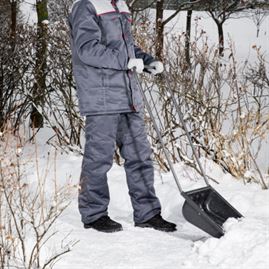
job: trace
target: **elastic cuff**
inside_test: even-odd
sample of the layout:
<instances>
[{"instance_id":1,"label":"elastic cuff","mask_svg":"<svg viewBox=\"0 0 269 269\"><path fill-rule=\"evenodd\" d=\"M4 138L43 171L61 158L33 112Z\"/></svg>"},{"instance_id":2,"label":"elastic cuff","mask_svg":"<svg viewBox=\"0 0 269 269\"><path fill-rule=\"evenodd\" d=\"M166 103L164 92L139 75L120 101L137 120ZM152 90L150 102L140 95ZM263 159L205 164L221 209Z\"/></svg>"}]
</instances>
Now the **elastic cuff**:
<instances>
[{"instance_id":1,"label":"elastic cuff","mask_svg":"<svg viewBox=\"0 0 269 269\"><path fill-rule=\"evenodd\" d=\"M152 211L151 211L147 214L146 214L142 220L140 219L138 219L134 218L134 221L136 224L140 224L146 222L158 214L162 213L161 212L161 209L159 208L157 209L156 209Z\"/></svg>"},{"instance_id":2,"label":"elastic cuff","mask_svg":"<svg viewBox=\"0 0 269 269\"><path fill-rule=\"evenodd\" d=\"M83 217L81 218L82 222L82 223L87 224L91 223L95 221L104 216L107 216L108 214L108 212L101 212L103 213L99 213L93 216Z\"/></svg>"}]
</instances>

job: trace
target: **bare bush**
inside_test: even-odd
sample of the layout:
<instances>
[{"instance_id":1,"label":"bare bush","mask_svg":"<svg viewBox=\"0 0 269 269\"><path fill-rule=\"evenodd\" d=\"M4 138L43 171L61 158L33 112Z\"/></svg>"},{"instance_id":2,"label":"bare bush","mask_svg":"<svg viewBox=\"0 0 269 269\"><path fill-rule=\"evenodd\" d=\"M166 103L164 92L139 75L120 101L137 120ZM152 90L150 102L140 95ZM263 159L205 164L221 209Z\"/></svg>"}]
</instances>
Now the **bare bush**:
<instances>
[{"instance_id":1,"label":"bare bush","mask_svg":"<svg viewBox=\"0 0 269 269\"><path fill-rule=\"evenodd\" d=\"M42 94L44 102L42 106L37 105L33 97L35 89L35 44L37 41L37 35L36 26L21 26L17 30L17 34L15 39L10 40L8 29L1 28L0 32L1 38L6 39L8 42L1 42L0 47L0 106L0 130L4 130L7 126L11 127L16 133L22 124L29 128L30 115L33 107L41 114L44 120L44 126L48 126L55 132L49 140L50 143L58 147L65 147L72 150L80 151L81 143L80 141L83 128L83 121L80 117L78 109L75 84L72 73L71 54L69 43L69 32L68 27L65 21L58 21L48 26L47 36L48 40L47 60L46 69L46 87ZM14 41L16 45L13 47Z\"/></svg>"},{"instance_id":2,"label":"bare bush","mask_svg":"<svg viewBox=\"0 0 269 269\"><path fill-rule=\"evenodd\" d=\"M61 243L59 244L54 242L58 249L54 252L50 252L47 247L56 236L59 230L55 226L58 219L70 203L70 195L74 186L68 184L60 185L56 178L50 183L48 177L48 171L44 171L43 176L39 170L37 162L37 177L31 184L24 173L24 166L29 164L25 157L21 158L23 144L21 138L20 140L6 132L1 136L0 151L0 264L1 268L52 268L59 258L70 250L75 243L67 238L68 234L63 237L56 237ZM36 163L39 159L36 155ZM50 156L47 161L50 162Z\"/></svg>"},{"instance_id":3,"label":"bare bush","mask_svg":"<svg viewBox=\"0 0 269 269\"><path fill-rule=\"evenodd\" d=\"M257 61L256 65L245 64L240 66L236 61L232 46L226 49L223 59L218 56L218 47L209 47L204 30L199 33L196 26L194 40L190 43L190 54L187 63L185 57L185 50L186 34L180 33L175 35L165 34L164 38L165 42L164 60L167 71L165 75L154 78L144 75L143 85L148 89L147 94L152 106L156 109L155 116L160 118L160 127L174 162L183 161L195 168L189 146L167 90L168 86L172 89L182 110L193 140L201 157L210 158L222 166L224 170L239 178L243 177L246 181L253 180L261 182L262 186L266 187L263 172L259 167L258 160L262 146L268 134L268 78L265 59L258 47L254 48L257 52ZM35 108L43 116L45 126L54 132L47 142L56 147L64 148L81 153L81 136L83 132L83 119L79 116L76 94L76 87L72 74L71 53L69 45L69 30L66 22L60 15L47 24L47 42L46 86L44 92L44 105ZM1 38L8 40L0 43L0 89L0 128L5 129L8 125L15 133L23 123L28 128L31 107L36 104L33 99L35 67L35 44L37 40L37 30L35 26L18 26L15 40L11 41L8 37L8 30L3 27L0 31ZM154 49L155 23L150 20L150 10L145 10L135 17L134 31L138 45L151 54L155 55ZM152 140L155 158L163 169L167 170L168 168L158 144L158 139L151 125L150 120L146 118L149 128L149 134ZM66 14L66 8L71 4L69 0L60 1L65 7L63 14ZM51 3L51 8L62 12L59 5ZM38 130L33 130L32 140ZM255 170L254 176L249 176Z\"/></svg>"},{"instance_id":4,"label":"bare bush","mask_svg":"<svg viewBox=\"0 0 269 269\"><path fill-rule=\"evenodd\" d=\"M48 51L48 61L47 88L46 101L43 110L43 115L46 119L46 123L54 130L55 134L50 140L51 143L57 146L68 148L70 150L79 150L81 146L81 133L83 130L83 121L79 114L78 103L76 96L76 88L72 72L71 54L69 40L69 31L68 26L65 21L58 21L50 26L49 31L49 39L50 41Z\"/></svg>"},{"instance_id":5,"label":"bare bush","mask_svg":"<svg viewBox=\"0 0 269 269\"><path fill-rule=\"evenodd\" d=\"M0 110L0 129L5 129L5 125L11 122L15 131L17 129L23 120L23 116L27 113L27 108L29 104L29 100L28 95L31 78L28 74L32 72L32 51L33 33L31 27L20 27L17 31L17 36L11 39L10 40L8 28L3 27L0 31L0 38L6 42L0 42Z\"/></svg>"},{"instance_id":6,"label":"bare bush","mask_svg":"<svg viewBox=\"0 0 269 269\"><path fill-rule=\"evenodd\" d=\"M144 77L144 84L147 89L147 95L155 112L155 116L159 118L160 126L163 135L166 139L166 145L174 162L183 161L198 170L194 161L183 127L178 118L176 110L173 105L167 87L171 88L184 115L185 120L198 153L202 157L210 158L221 165L223 169L238 178L242 178L246 181L253 180L259 182L263 188L267 188L263 173L259 167L257 160L262 146L268 135L269 119L268 80L266 69L265 59L259 50L255 48L257 52L257 65L251 65L247 62L243 65L237 64L232 46L225 50L226 58L219 57L218 47L209 47L205 33L200 31L191 43L190 60L190 68L185 68L189 65L184 58L185 40L184 34L166 36L165 62L167 71L161 78ZM158 137L150 124L149 133L153 143L155 156L162 168L167 169L167 165L158 144ZM151 45L143 42L139 43L147 50ZM139 27L137 36L139 40ZM147 34L151 34L150 29Z\"/></svg>"}]
</instances>

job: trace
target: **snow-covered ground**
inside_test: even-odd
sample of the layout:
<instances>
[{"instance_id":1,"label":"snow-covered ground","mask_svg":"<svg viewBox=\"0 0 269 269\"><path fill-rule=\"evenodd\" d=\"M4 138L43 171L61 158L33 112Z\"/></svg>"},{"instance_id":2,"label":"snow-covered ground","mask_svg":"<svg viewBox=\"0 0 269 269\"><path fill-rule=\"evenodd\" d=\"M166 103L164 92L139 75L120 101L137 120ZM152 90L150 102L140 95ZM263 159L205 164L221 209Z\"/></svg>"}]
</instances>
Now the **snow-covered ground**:
<instances>
[{"instance_id":1,"label":"snow-covered ground","mask_svg":"<svg viewBox=\"0 0 269 269\"><path fill-rule=\"evenodd\" d=\"M258 184L244 184L225 173L216 165L208 161L203 163L208 175L217 180L219 184L211 182L220 194L225 198L245 217L241 220L229 219L224 226L226 233L221 239L213 238L189 223L183 218L181 210L184 200L179 193L171 173L160 173L156 168L155 179L156 191L163 208L162 213L164 217L177 223L178 231L173 233L165 233L149 229L137 228L133 226L132 210L123 168L116 165L113 166L109 173L109 182L111 197L109 213L112 218L122 223L124 231L112 234L106 234L91 230L83 229L77 207L77 192L74 188L72 203L56 223L53 229L61 232L49 243L48 255L70 231L69 240L79 240L70 253L66 254L57 262L54 268L59 269L82 269L86 268L101 269L177 269L203 269L235 268L246 269L264 269L269 268L269 195L268 190L262 190ZM34 183L36 179L36 164L40 174L50 171L47 176L48 180L52 179L56 174L59 184L71 179L71 184L77 184L79 179L81 160L81 156L71 153L55 154L55 149L48 146L44 146L41 141L44 136L40 134L41 138L37 148L38 153L37 160L34 153L37 149L30 145L24 148L22 158L26 163L25 172L29 181ZM204 185L203 180L191 169L178 163L176 170L185 190L195 189ZM48 166L47 160L48 152L57 159L52 158ZM52 167L57 167L56 171Z\"/></svg>"}]
</instances>

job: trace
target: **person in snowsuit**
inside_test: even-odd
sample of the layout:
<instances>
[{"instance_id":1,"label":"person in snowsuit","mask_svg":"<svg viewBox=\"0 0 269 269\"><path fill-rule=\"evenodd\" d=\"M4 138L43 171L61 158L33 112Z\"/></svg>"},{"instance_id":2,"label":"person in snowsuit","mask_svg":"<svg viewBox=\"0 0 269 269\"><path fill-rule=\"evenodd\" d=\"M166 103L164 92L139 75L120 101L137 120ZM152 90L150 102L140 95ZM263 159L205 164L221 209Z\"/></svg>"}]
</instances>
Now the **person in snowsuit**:
<instances>
[{"instance_id":1,"label":"person in snowsuit","mask_svg":"<svg viewBox=\"0 0 269 269\"><path fill-rule=\"evenodd\" d=\"M167 232L176 231L176 225L165 220L161 216L161 206L154 189L154 171L151 156L152 151L146 135L143 114L143 102L133 72L142 73L146 64L154 68L147 71L156 74L163 72L163 64L144 52L138 47L134 45L134 41L131 33L131 14L124 0L78 0L73 3L69 16L69 21L71 32L71 40L73 71L77 87L77 93L81 115L86 117L85 136L86 140L80 179L80 188L78 200L81 217L85 228L92 228L104 232L113 232L122 230L122 226L108 217L109 192L107 180L107 173L112 165L115 146L119 147L121 156L125 159L124 166L131 200L134 212L134 221L136 227L148 227Z\"/></svg>"}]
</instances>

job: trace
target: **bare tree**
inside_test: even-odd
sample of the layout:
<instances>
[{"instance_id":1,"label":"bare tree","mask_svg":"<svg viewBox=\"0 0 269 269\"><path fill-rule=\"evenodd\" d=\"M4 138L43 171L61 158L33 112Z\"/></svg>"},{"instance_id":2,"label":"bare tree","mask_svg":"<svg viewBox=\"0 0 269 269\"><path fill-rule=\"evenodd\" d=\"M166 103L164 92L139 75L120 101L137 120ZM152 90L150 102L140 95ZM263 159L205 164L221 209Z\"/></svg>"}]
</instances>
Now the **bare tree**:
<instances>
[{"instance_id":1,"label":"bare tree","mask_svg":"<svg viewBox=\"0 0 269 269\"><path fill-rule=\"evenodd\" d=\"M187 66L190 67L190 47L191 31L191 26L192 12L193 12L192 10L188 10L187 12L186 21L186 25L185 42L185 58Z\"/></svg>"},{"instance_id":2,"label":"bare tree","mask_svg":"<svg viewBox=\"0 0 269 269\"><path fill-rule=\"evenodd\" d=\"M156 41L155 43L156 57L161 60L163 59L163 53L164 35L164 25L163 20L164 4L164 0L158 0L156 4L156 23L155 21L156 29Z\"/></svg>"},{"instance_id":3,"label":"bare tree","mask_svg":"<svg viewBox=\"0 0 269 269\"><path fill-rule=\"evenodd\" d=\"M187 0L181 1L177 4L177 8L170 16L165 19L162 18L164 18L163 13L166 7L165 5L167 1L163 0L158 0L156 4L156 37L155 46L156 54L157 58L163 60L163 56L164 38L164 28L167 23L168 23L177 16L180 11L185 10L192 9L195 5L199 5L203 2L208 2L204 0Z\"/></svg>"},{"instance_id":4,"label":"bare tree","mask_svg":"<svg viewBox=\"0 0 269 269\"><path fill-rule=\"evenodd\" d=\"M230 0L221 0L217 1L211 1L211 4L208 6L209 8L208 12L216 24L218 31L219 54L220 55L222 55L224 50L224 35L223 24L233 15L248 8L253 7L253 5L252 1Z\"/></svg>"},{"instance_id":5,"label":"bare tree","mask_svg":"<svg viewBox=\"0 0 269 269\"><path fill-rule=\"evenodd\" d=\"M15 37L16 33L17 21L17 15L18 5L18 1L16 0L12 0L10 1L11 9L11 36L14 37Z\"/></svg>"},{"instance_id":6,"label":"bare tree","mask_svg":"<svg viewBox=\"0 0 269 269\"><path fill-rule=\"evenodd\" d=\"M257 9L251 12L251 18L254 23L256 26L256 37L258 38L259 36L260 28L263 22L267 17L269 15L269 11L267 10L259 9Z\"/></svg>"},{"instance_id":7,"label":"bare tree","mask_svg":"<svg viewBox=\"0 0 269 269\"><path fill-rule=\"evenodd\" d=\"M43 127L43 123L42 108L43 107L46 90L46 72L47 64L46 60L47 50L47 27L48 15L47 0L36 0L36 9L38 21L37 26L37 31L36 54L35 80L32 95L32 101L33 103L31 115L31 127L35 128L39 128Z\"/></svg>"},{"instance_id":8,"label":"bare tree","mask_svg":"<svg viewBox=\"0 0 269 269\"><path fill-rule=\"evenodd\" d=\"M10 5L8 0L4 0L0 2L0 15L1 13L0 20L1 27L0 36L1 41L0 46L0 53L1 51L0 58L0 70L3 72L0 72L0 131L4 130L3 129L4 121L4 71L4 65L5 61L4 58L4 53L5 47L2 41L6 39L7 37L6 32L8 29L8 23L10 20L9 12L10 8L9 9Z\"/></svg>"},{"instance_id":9,"label":"bare tree","mask_svg":"<svg viewBox=\"0 0 269 269\"><path fill-rule=\"evenodd\" d=\"M136 0L126 0L126 2L132 14L140 12L148 8L153 7L158 0L151 0L144 2L146 1Z\"/></svg>"}]
</instances>

